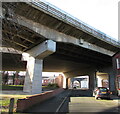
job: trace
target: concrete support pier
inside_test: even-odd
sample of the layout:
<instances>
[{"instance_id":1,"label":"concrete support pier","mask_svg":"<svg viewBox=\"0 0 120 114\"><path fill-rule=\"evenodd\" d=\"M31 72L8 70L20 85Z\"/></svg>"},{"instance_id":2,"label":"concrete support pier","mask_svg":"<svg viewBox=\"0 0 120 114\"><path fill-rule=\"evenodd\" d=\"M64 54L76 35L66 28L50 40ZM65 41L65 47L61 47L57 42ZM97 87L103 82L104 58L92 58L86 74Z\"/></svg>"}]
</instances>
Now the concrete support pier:
<instances>
[{"instance_id":1,"label":"concrete support pier","mask_svg":"<svg viewBox=\"0 0 120 114\"><path fill-rule=\"evenodd\" d=\"M27 64L26 73L24 87L23 91L26 92L33 94L38 94L42 92L42 75L43 63L43 59L56 51L56 42L55 42L51 40L48 40L44 42L35 47L30 50L27 51L27 53L23 53L22 56L22 60L27 61Z\"/></svg>"},{"instance_id":2,"label":"concrete support pier","mask_svg":"<svg viewBox=\"0 0 120 114\"><path fill-rule=\"evenodd\" d=\"M100 72L107 73L108 74L109 82L109 88L112 93L115 94L115 72L113 70L112 66L110 66L108 67L102 68L101 67Z\"/></svg>"},{"instance_id":3,"label":"concrete support pier","mask_svg":"<svg viewBox=\"0 0 120 114\"><path fill-rule=\"evenodd\" d=\"M113 92L114 95L115 93L115 75L113 71L111 70L112 71L108 73L109 77L109 88L111 92Z\"/></svg>"},{"instance_id":4,"label":"concrete support pier","mask_svg":"<svg viewBox=\"0 0 120 114\"><path fill-rule=\"evenodd\" d=\"M96 72L93 72L88 74L89 76L89 88L92 92L94 89L96 84L95 80L96 82Z\"/></svg>"},{"instance_id":5,"label":"concrete support pier","mask_svg":"<svg viewBox=\"0 0 120 114\"><path fill-rule=\"evenodd\" d=\"M42 88L42 72L43 64L43 60L35 59L34 57L30 57L27 62L27 68L25 80L24 87L23 91L25 92L32 93L30 94L35 93L33 94L41 93L42 89L41 86Z\"/></svg>"}]
</instances>

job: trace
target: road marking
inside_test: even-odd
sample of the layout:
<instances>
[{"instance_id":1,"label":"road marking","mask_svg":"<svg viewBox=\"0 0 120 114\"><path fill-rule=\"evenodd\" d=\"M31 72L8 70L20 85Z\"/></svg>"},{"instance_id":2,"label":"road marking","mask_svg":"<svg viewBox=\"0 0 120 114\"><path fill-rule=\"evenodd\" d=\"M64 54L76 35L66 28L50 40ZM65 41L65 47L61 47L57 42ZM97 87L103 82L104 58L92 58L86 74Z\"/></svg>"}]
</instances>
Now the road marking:
<instances>
[{"instance_id":1,"label":"road marking","mask_svg":"<svg viewBox=\"0 0 120 114\"><path fill-rule=\"evenodd\" d=\"M64 99L59 106L56 111L56 113L59 112L60 109L70 94L72 92L70 91L67 96L67 97L64 98Z\"/></svg>"}]
</instances>

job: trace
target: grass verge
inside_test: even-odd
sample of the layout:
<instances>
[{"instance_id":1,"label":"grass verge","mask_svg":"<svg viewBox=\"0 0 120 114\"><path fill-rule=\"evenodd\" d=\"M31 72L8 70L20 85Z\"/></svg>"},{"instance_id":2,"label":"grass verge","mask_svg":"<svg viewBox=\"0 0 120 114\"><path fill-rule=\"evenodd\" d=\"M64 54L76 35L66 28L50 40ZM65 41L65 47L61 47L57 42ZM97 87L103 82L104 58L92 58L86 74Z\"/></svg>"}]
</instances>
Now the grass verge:
<instances>
[{"instance_id":1,"label":"grass verge","mask_svg":"<svg viewBox=\"0 0 120 114\"><path fill-rule=\"evenodd\" d=\"M27 96L31 96L29 95L12 95L6 94L8 95L1 95L0 104L2 104L0 108L0 111L3 112L9 112L9 106L11 97L12 98L14 98L14 108L13 112L16 112L17 104L17 100L22 98L26 98Z\"/></svg>"},{"instance_id":2,"label":"grass verge","mask_svg":"<svg viewBox=\"0 0 120 114\"><path fill-rule=\"evenodd\" d=\"M2 85L2 90L23 90L23 85Z\"/></svg>"},{"instance_id":3,"label":"grass verge","mask_svg":"<svg viewBox=\"0 0 120 114\"><path fill-rule=\"evenodd\" d=\"M15 94L17 95L7 94L1 94L0 97L0 104L1 104L0 108L0 112L7 112L8 114L9 109L10 99L13 98L15 99L14 104L14 108L13 112L16 112L17 104L17 100L20 99L28 97L26 96L31 96L29 95L19 95ZM2 85L2 89L3 91L6 90L10 91L11 90L15 90L15 91L19 90L23 90L23 85ZM48 91L49 90L53 90L59 88L55 86L42 86L42 89Z\"/></svg>"}]
</instances>

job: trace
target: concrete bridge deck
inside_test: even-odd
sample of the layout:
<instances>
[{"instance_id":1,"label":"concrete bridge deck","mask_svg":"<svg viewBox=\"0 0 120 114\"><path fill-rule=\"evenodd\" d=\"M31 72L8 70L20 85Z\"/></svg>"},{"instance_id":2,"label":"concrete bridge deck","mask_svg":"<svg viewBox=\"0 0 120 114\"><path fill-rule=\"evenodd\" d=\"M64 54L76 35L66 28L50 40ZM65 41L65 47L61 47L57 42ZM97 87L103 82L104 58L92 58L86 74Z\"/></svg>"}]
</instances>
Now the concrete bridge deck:
<instances>
[{"instance_id":1,"label":"concrete bridge deck","mask_svg":"<svg viewBox=\"0 0 120 114\"><path fill-rule=\"evenodd\" d=\"M120 50L120 42L114 40L109 37L105 34L91 27L77 19L63 12L49 4L42 2L43 1L38 2L34 1L30 2L24 2L20 0L20 2L3 2L1 7L3 12L0 17L2 21L2 41L3 47L11 47L15 49L19 50L28 54L23 60L27 62L27 66L23 61L22 65L20 59L21 55L11 55L10 57L8 53L3 53L3 69L1 70L11 70L15 69L20 70L27 68L27 72L26 85L27 90L30 90L31 86L35 92L39 92L38 84L41 87L41 79L42 71L55 71L64 72L66 78L75 77L73 76L90 75L90 81L89 85L92 90L95 84L93 80L96 80L95 74L97 71L100 72L109 73L110 80L110 87L114 90L115 81L111 82L115 79L112 69L112 56ZM14 62L10 61L12 57ZM16 68L21 64L21 67ZM12 68L10 69L10 64Z\"/></svg>"},{"instance_id":2,"label":"concrete bridge deck","mask_svg":"<svg viewBox=\"0 0 120 114\"><path fill-rule=\"evenodd\" d=\"M62 12L50 5L43 2L38 2L32 1L34 2L5 3L2 4L3 8L4 8L3 17L3 45L5 39L5 42L12 42L8 45L12 45L10 44L13 43L12 46L20 50L24 51L28 50L38 44L47 39L55 40L57 42L66 42L75 44L84 47L85 49L89 43L89 48L94 49L91 47L97 48L96 45L100 47L101 49L103 48L114 52L120 48L120 44L119 42L112 39L105 34L83 23L79 20L69 16L69 15ZM15 35L14 39L10 41L10 38L4 39L5 36L6 38L8 33L11 37ZM59 34L59 33L63 33L64 34ZM4 43L7 45L9 44ZM83 41L84 43L81 42Z\"/></svg>"},{"instance_id":3,"label":"concrete bridge deck","mask_svg":"<svg viewBox=\"0 0 120 114\"><path fill-rule=\"evenodd\" d=\"M3 36L2 40L3 46L11 47L19 50L23 52L28 50L48 39L55 40L53 41L57 42L56 52L48 57L44 59L44 71L52 71L56 68L57 68L55 64L51 65L53 63L57 63L59 64L58 69L62 71L63 72L68 71L67 69L70 71L69 66L73 67L78 67L83 66L82 61L87 62L83 64L90 64L85 66L88 66L86 67L97 65L97 67L104 65L108 65L112 64L112 55L118 51L120 50L120 43L112 39L105 34L93 28L77 19L53 6L50 4L42 2L43 1L38 2L32 1L34 2L14 2L16 3L10 2L6 2L2 3L3 12L2 21L2 30ZM17 69L21 70L25 70L26 63L21 61L20 59L21 55L14 54L10 54L10 55L4 52L3 57L3 70L13 70L18 67L13 65L16 65L20 64ZM75 65L72 62L72 66L68 63L66 62L68 61L72 61L77 63L81 63L81 65ZM60 64L65 62L67 66L66 65L67 68L64 68L64 64ZM59 69L62 65L63 69ZM51 68L48 66L54 66ZM11 62L10 64L10 60L12 60ZM48 64L46 67L46 63ZM55 61L56 59L56 62L52 62ZM57 71L59 70L54 70Z\"/></svg>"}]
</instances>

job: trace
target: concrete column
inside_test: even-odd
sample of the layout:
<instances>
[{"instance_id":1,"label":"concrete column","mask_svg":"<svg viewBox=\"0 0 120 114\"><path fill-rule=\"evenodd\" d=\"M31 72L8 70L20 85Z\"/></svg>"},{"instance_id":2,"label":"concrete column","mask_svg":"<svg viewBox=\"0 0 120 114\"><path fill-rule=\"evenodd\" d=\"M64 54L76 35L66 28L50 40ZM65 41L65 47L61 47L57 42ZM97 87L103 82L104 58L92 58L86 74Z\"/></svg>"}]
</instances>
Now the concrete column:
<instances>
[{"instance_id":1,"label":"concrete column","mask_svg":"<svg viewBox=\"0 0 120 114\"><path fill-rule=\"evenodd\" d=\"M73 88L74 78L75 77L71 78L71 86L69 87Z\"/></svg>"},{"instance_id":2,"label":"concrete column","mask_svg":"<svg viewBox=\"0 0 120 114\"><path fill-rule=\"evenodd\" d=\"M66 78L66 89L68 89L68 78Z\"/></svg>"},{"instance_id":3,"label":"concrete column","mask_svg":"<svg viewBox=\"0 0 120 114\"><path fill-rule=\"evenodd\" d=\"M72 88L71 87L71 79L70 78L66 78L66 89Z\"/></svg>"},{"instance_id":4,"label":"concrete column","mask_svg":"<svg viewBox=\"0 0 120 114\"><path fill-rule=\"evenodd\" d=\"M96 72L93 72L88 74L89 78L89 93L92 97L93 94L93 91L95 87L95 82Z\"/></svg>"},{"instance_id":5,"label":"concrete column","mask_svg":"<svg viewBox=\"0 0 120 114\"><path fill-rule=\"evenodd\" d=\"M43 64L43 60L35 59L35 62L34 65L35 63L34 68L33 72L34 70L33 77L32 89L32 93L37 94L37 93L41 93L42 91L42 74Z\"/></svg>"},{"instance_id":6,"label":"concrete column","mask_svg":"<svg viewBox=\"0 0 120 114\"><path fill-rule=\"evenodd\" d=\"M98 87L97 86L97 75L95 71L94 82L94 88Z\"/></svg>"},{"instance_id":7,"label":"concrete column","mask_svg":"<svg viewBox=\"0 0 120 114\"><path fill-rule=\"evenodd\" d=\"M114 95L115 89L115 76L113 72L114 71L112 71L108 73L109 77L109 88L111 92L113 92Z\"/></svg>"},{"instance_id":8,"label":"concrete column","mask_svg":"<svg viewBox=\"0 0 120 114\"><path fill-rule=\"evenodd\" d=\"M65 76L63 74L63 88L66 88L66 82L67 80Z\"/></svg>"},{"instance_id":9,"label":"concrete column","mask_svg":"<svg viewBox=\"0 0 120 114\"><path fill-rule=\"evenodd\" d=\"M36 59L33 57L29 57L29 60L27 62L27 67L25 80L24 87L23 91L26 92L28 92L32 94L37 94L42 92L42 87L41 89L42 85L42 74L43 60Z\"/></svg>"},{"instance_id":10,"label":"concrete column","mask_svg":"<svg viewBox=\"0 0 120 114\"><path fill-rule=\"evenodd\" d=\"M32 93L31 92L32 86L33 72L34 67L35 59L34 57L28 57L27 59L27 63L26 74L25 78L23 91L26 92Z\"/></svg>"},{"instance_id":11,"label":"concrete column","mask_svg":"<svg viewBox=\"0 0 120 114\"><path fill-rule=\"evenodd\" d=\"M108 73L109 79L109 86L110 92L111 90L114 94L115 90L115 72L113 71L112 64L111 66L104 68L99 69L99 71L104 73Z\"/></svg>"},{"instance_id":12,"label":"concrete column","mask_svg":"<svg viewBox=\"0 0 120 114\"><path fill-rule=\"evenodd\" d=\"M98 77L98 87L102 87L102 78Z\"/></svg>"},{"instance_id":13,"label":"concrete column","mask_svg":"<svg viewBox=\"0 0 120 114\"><path fill-rule=\"evenodd\" d=\"M71 88L71 78L68 78L68 88Z\"/></svg>"},{"instance_id":14,"label":"concrete column","mask_svg":"<svg viewBox=\"0 0 120 114\"><path fill-rule=\"evenodd\" d=\"M89 88L92 92L93 91L95 87L95 82L96 84L95 80L96 82L95 78L96 76L96 72L91 73L87 74L89 75Z\"/></svg>"},{"instance_id":15,"label":"concrete column","mask_svg":"<svg viewBox=\"0 0 120 114\"><path fill-rule=\"evenodd\" d=\"M27 61L27 66L25 80L24 87L23 91L26 92L30 93L31 94L38 94L42 92L42 76L43 60L44 58L53 53L56 51L56 43L54 41L48 40L38 45L30 50L26 51L28 52L26 53L21 54L23 55L22 60Z\"/></svg>"}]
</instances>

